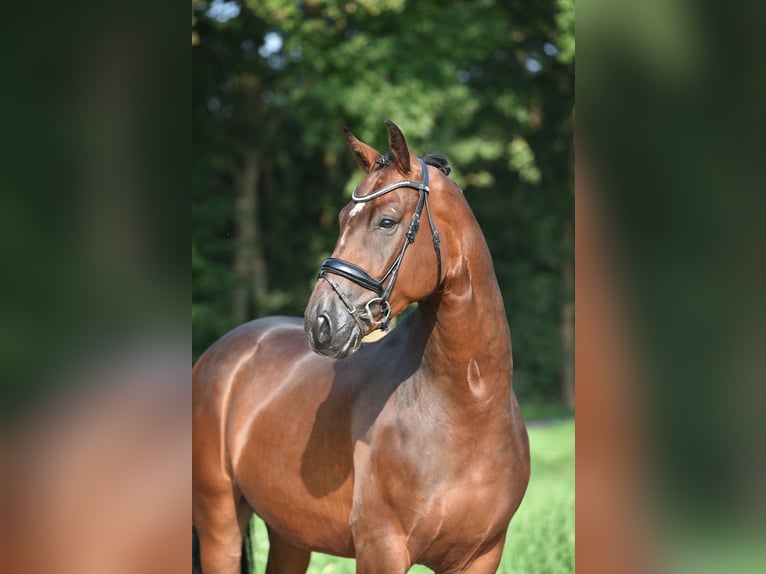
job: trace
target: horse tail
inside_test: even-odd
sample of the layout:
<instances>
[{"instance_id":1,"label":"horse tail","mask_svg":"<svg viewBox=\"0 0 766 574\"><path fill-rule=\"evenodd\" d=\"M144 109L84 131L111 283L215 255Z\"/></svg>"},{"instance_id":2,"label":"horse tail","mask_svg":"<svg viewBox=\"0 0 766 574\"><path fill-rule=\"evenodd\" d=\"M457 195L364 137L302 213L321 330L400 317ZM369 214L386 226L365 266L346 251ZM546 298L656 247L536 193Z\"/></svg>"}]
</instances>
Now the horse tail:
<instances>
[{"instance_id":1,"label":"horse tail","mask_svg":"<svg viewBox=\"0 0 766 574\"><path fill-rule=\"evenodd\" d=\"M248 520L245 530L242 543L241 562L241 574L250 574L250 565L253 561L252 531L252 524L251 520Z\"/></svg>"},{"instance_id":2,"label":"horse tail","mask_svg":"<svg viewBox=\"0 0 766 574\"><path fill-rule=\"evenodd\" d=\"M200 551L199 537L198 536L195 528L192 525L192 574L202 574Z\"/></svg>"}]
</instances>

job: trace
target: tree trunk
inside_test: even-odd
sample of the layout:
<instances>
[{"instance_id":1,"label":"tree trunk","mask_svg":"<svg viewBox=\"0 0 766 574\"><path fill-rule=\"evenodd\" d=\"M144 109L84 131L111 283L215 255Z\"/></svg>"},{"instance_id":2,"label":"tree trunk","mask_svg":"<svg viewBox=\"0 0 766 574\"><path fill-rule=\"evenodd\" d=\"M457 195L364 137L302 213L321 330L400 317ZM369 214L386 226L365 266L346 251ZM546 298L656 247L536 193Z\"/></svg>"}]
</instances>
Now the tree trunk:
<instances>
[{"instance_id":1,"label":"tree trunk","mask_svg":"<svg viewBox=\"0 0 766 574\"><path fill-rule=\"evenodd\" d=\"M238 282L233 294L233 317L238 324L267 312L266 304L268 293L267 274L261 230L259 222L259 206L258 195L260 176L260 160L257 152L249 152L246 156L242 167L235 180L236 190L236 240L237 250L234 263L234 272Z\"/></svg>"},{"instance_id":2,"label":"tree trunk","mask_svg":"<svg viewBox=\"0 0 766 574\"><path fill-rule=\"evenodd\" d=\"M562 281L564 288L565 303L562 308L561 317L561 330L563 354L563 362L561 388L563 404L570 408L574 408L575 402L574 357L574 305L573 301L574 281L574 267L572 259L568 258L563 265L562 274ZM573 232L571 218L565 223L565 244L571 244L573 240Z\"/></svg>"}]
</instances>

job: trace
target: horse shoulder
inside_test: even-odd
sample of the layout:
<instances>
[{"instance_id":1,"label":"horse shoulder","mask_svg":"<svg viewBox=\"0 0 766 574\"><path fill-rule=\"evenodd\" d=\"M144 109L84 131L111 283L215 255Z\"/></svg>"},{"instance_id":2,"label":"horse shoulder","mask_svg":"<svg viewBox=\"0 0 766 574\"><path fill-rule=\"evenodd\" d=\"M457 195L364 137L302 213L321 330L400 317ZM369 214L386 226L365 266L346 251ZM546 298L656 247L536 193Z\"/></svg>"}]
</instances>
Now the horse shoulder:
<instances>
[{"instance_id":1,"label":"horse shoulder","mask_svg":"<svg viewBox=\"0 0 766 574\"><path fill-rule=\"evenodd\" d=\"M310 352L300 336L301 332L299 321L284 317L269 317L248 322L228 332L206 350L192 368L192 410L195 452L214 450L219 452L219 457L224 455L221 451L228 429L238 428L231 424L232 410L241 405L252 392L252 383L261 377L262 366L270 362L268 347L281 349L281 353L290 352L294 355Z\"/></svg>"},{"instance_id":2,"label":"horse shoulder","mask_svg":"<svg viewBox=\"0 0 766 574\"><path fill-rule=\"evenodd\" d=\"M294 319L287 317L268 317L247 322L229 331L209 347L194 364L192 372L192 390L194 409L210 407L220 401L223 395L227 393L239 374L251 366L264 338L280 333L278 336L294 339L300 324Z\"/></svg>"}]
</instances>

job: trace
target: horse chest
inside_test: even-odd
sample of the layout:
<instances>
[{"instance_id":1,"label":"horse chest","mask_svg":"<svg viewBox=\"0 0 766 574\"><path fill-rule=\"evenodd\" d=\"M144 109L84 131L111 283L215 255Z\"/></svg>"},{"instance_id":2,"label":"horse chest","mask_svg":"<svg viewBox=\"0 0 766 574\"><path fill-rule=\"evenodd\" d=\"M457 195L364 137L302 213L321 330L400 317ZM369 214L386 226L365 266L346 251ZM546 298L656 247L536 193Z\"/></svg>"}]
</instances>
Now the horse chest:
<instances>
[{"instance_id":1,"label":"horse chest","mask_svg":"<svg viewBox=\"0 0 766 574\"><path fill-rule=\"evenodd\" d=\"M511 467L509 463L510 449L486 444L481 440L464 442L444 432L423 433L398 426L383 430L363 450L365 455L356 459L365 465L358 469L351 520L357 536L364 529L380 537L390 527L394 535L403 537L413 560L439 570L449 570L451 566L479 555L488 543L504 532L514 508Z\"/></svg>"},{"instance_id":2,"label":"horse chest","mask_svg":"<svg viewBox=\"0 0 766 574\"><path fill-rule=\"evenodd\" d=\"M364 468L357 476L355 505L367 507L371 515L377 515L389 508L404 519L402 523L411 535L421 540L420 545L426 546L440 539L453 546L458 540L470 545L475 543L510 517L510 505L506 493L510 491L512 448L505 435L492 432L494 426L490 424L487 432L482 432L479 427L467 429L441 424L410 412L397 412L383 418L369 442L362 447L355 458Z\"/></svg>"}]
</instances>

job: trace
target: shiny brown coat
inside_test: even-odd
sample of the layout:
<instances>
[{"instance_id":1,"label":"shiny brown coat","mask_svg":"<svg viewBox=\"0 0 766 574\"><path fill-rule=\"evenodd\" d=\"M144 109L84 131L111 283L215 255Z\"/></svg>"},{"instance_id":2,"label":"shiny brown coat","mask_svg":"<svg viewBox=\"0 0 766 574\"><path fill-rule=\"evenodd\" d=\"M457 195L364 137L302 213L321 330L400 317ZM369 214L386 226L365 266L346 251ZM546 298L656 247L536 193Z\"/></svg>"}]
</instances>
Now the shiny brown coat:
<instances>
[{"instance_id":1,"label":"shiny brown coat","mask_svg":"<svg viewBox=\"0 0 766 574\"><path fill-rule=\"evenodd\" d=\"M428 299L438 276L430 232L421 230L405 256L390 302L395 316L413 302L422 301L388 336L374 343L365 343L353 354L352 338L364 335L327 282L319 280L307 305L304 320L281 317L262 318L238 327L213 345L199 360L193 370L193 519L198 532L204 574L239 572L242 532L253 511L266 521L271 542L267 573L305 573L311 550L356 558L358 573L405 573L413 563L423 563L438 572L491 573L497 571L510 519L521 502L530 474L526 431L513 390L510 334L490 255L480 229L460 189L435 167L430 167L430 205L441 240L443 271L437 292ZM340 235L333 254L380 276L398 252L417 199L415 190L400 188L368 203L350 204L340 213ZM349 145L367 176L357 191L361 196L403 178L418 179L420 167L398 128L388 121L391 161L347 133ZM374 295L344 278L337 279L348 298L361 308ZM383 229L377 223L384 215L398 222L393 230Z\"/></svg>"}]
</instances>

